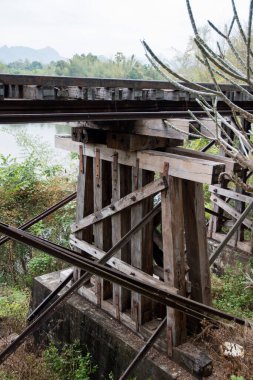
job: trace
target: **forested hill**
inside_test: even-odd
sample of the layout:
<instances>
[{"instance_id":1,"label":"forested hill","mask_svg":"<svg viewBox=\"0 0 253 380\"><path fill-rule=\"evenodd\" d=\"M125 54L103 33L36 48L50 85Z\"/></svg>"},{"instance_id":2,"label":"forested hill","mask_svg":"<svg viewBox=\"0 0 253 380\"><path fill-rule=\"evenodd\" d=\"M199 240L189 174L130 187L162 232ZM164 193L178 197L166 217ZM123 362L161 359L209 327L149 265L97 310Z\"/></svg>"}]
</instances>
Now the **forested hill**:
<instances>
[{"instance_id":1,"label":"forested hill","mask_svg":"<svg viewBox=\"0 0 253 380\"><path fill-rule=\"evenodd\" d=\"M162 79L160 75L151 65L140 62L134 55L128 58L121 53L117 53L114 58L107 58L94 55L90 53L88 54L74 55L71 59L65 60L54 60L49 63L44 63L38 60L29 60L27 59L14 61L7 64L2 61L0 56L0 73L21 74L51 75L68 76L99 77L104 78L150 79L151 80Z\"/></svg>"},{"instance_id":2,"label":"forested hill","mask_svg":"<svg viewBox=\"0 0 253 380\"><path fill-rule=\"evenodd\" d=\"M50 47L46 47L41 49L34 49L29 47L21 46L16 46L10 47L6 46L2 46L0 49L0 62L3 62L5 64L9 64L9 63L21 60L28 60L31 62L38 61L44 64L50 63L52 61L56 61L61 59L59 53L54 49Z\"/></svg>"}]
</instances>

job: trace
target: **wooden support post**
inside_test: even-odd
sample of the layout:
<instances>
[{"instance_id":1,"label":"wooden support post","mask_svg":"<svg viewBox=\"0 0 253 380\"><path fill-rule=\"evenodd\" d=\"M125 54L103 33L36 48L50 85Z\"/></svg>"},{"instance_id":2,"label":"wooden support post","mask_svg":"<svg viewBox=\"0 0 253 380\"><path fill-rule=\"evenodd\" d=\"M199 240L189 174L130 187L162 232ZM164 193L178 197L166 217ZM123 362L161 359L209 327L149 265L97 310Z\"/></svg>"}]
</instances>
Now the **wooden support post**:
<instances>
[{"instance_id":1,"label":"wooden support post","mask_svg":"<svg viewBox=\"0 0 253 380\"><path fill-rule=\"evenodd\" d=\"M76 217L77 222L94 211L93 200L93 160L91 157L87 157L83 155L83 147L84 146L80 145L79 156L79 171L77 187L77 194ZM83 230L76 233L76 238L92 243L93 239L93 233L92 226L90 226ZM74 271L74 281L81 276L80 269L76 268Z\"/></svg>"},{"instance_id":2,"label":"wooden support post","mask_svg":"<svg viewBox=\"0 0 253 380\"><path fill-rule=\"evenodd\" d=\"M149 274L153 273L153 224L151 221L144 229L133 236L131 243L131 264L135 267L140 269ZM131 310L132 317L136 322L136 329L138 330L140 325L148 321L152 318L152 302L148 299L136 293L132 293ZM137 160L136 167L132 167L132 190L134 191L152 181L154 176L153 172L150 172L139 169L139 161ZM131 224L133 226L139 222L147 212L151 210L153 206L153 196L132 207L131 212Z\"/></svg>"},{"instance_id":3,"label":"wooden support post","mask_svg":"<svg viewBox=\"0 0 253 380\"><path fill-rule=\"evenodd\" d=\"M118 164L118 155L116 152L113 159L112 168L112 203L116 202L123 196L127 194L131 191L131 173L130 168L122 165ZM118 213L112 216L112 244L114 245L129 231L131 227L130 220L130 210L125 210L120 213ZM120 313L130 307L130 292L127 290L115 284L113 286L113 301L115 309L115 315L118 320L120 317ZM126 247L123 247L116 256L117 257L128 263L130 262L130 244L127 244Z\"/></svg>"},{"instance_id":4,"label":"wooden support post","mask_svg":"<svg viewBox=\"0 0 253 380\"><path fill-rule=\"evenodd\" d=\"M184 210L185 230L185 237L187 257L187 263L189 267L189 280L191 283L191 298L196 301L209 305L211 302L211 292L210 275L208 257L206 232L204 208L204 203L203 188L202 184L185 180L183 183Z\"/></svg>"},{"instance_id":5,"label":"wooden support post","mask_svg":"<svg viewBox=\"0 0 253 380\"><path fill-rule=\"evenodd\" d=\"M104 161L100 159L100 151L101 150L97 149L95 158L94 169L95 173L94 178L94 211L96 212L100 210L111 202L111 166L109 162ZM94 242L96 246L101 249L108 250L111 248L111 221L108 219L98 223L93 226L94 238ZM96 277L96 285L97 303L100 307L103 299L112 298L112 285L107 281Z\"/></svg>"},{"instance_id":6,"label":"wooden support post","mask_svg":"<svg viewBox=\"0 0 253 380\"><path fill-rule=\"evenodd\" d=\"M164 271L164 282L173 287L177 288L180 295L185 295L185 266L184 243L184 226L183 209L182 180L169 176L168 179L169 185L168 189L161 191L162 220L163 249ZM180 344L185 340L186 334L186 322L184 314L172 308L167 307L168 351L169 356L172 356L172 347Z\"/></svg>"},{"instance_id":7,"label":"wooden support post","mask_svg":"<svg viewBox=\"0 0 253 380\"><path fill-rule=\"evenodd\" d=\"M119 172L118 155L119 154L115 153L112 164L112 202L114 202L120 199L120 183ZM120 214L116 214L111 218L112 228L112 244L114 245L120 240L121 236L121 216ZM115 317L120 320L120 286L115 284L113 286L113 302L115 309ZM121 250L116 256L115 254L116 257L121 258Z\"/></svg>"},{"instance_id":8,"label":"wooden support post","mask_svg":"<svg viewBox=\"0 0 253 380\"><path fill-rule=\"evenodd\" d=\"M236 240L236 246L238 241L243 241L244 239L244 233L245 229L243 225L243 223L238 229L236 233L236 237L235 242ZM245 209L245 203L239 200L235 202L235 208L241 215ZM241 180L246 183L246 180L247 170L243 170L241 174ZM245 191L238 185L236 185L236 192L240 194L245 194Z\"/></svg>"}]
</instances>

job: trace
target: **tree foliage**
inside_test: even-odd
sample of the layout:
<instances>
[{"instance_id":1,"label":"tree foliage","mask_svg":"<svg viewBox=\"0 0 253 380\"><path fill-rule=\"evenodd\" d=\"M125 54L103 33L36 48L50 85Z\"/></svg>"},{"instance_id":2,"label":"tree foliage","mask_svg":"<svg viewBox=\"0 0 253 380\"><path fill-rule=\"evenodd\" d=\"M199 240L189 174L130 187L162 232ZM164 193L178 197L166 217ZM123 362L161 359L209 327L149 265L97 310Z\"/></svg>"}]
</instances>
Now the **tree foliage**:
<instances>
[{"instance_id":1,"label":"tree foliage","mask_svg":"<svg viewBox=\"0 0 253 380\"><path fill-rule=\"evenodd\" d=\"M80 55L76 54L71 58L67 60L61 60L47 64L42 64L36 61L30 63L28 60L22 61L22 60L10 63L6 65L0 62L0 72L4 73L19 74L31 74L69 76L99 77L108 78L119 78L156 80L161 78L160 74L149 64L142 63L133 55L129 58L125 56L121 52L117 52L114 58L99 57L90 53Z\"/></svg>"},{"instance_id":2,"label":"tree foliage","mask_svg":"<svg viewBox=\"0 0 253 380\"><path fill-rule=\"evenodd\" d=\"M19 138L26 150L26 155L24 161L19 161L14 157L0 155L0 205L1 221L7 224L18 226L29 220L63 198L71 191L73 191L73 186L64 174L64 169L58 165L50 165L48 161L50 156L49 150L45 144L36 142L24 133L22 133ZM56 270L57 266L57 261L44 254L38 252L30 247L19 244L14 241L9 241L0 247L0 282L8 282L12 281L17 283L24 280L29 284L33 276L38 275L47 270ZM63 245L67 244L69 232L69 226L74 217L74 204L72 203L41 221L30 228L31 232L37 235Z\"/></svg>"}]
</instances>

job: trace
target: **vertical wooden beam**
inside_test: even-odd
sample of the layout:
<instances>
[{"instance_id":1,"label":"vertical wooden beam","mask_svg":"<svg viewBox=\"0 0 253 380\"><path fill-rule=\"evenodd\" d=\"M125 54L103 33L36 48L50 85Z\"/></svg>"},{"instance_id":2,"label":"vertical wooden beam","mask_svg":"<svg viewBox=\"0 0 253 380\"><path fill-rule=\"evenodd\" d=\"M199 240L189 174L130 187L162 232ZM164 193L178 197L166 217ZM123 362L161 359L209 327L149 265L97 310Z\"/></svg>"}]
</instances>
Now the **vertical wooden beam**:
<instances>
[{"instance_id":1,"label":"vertical wooden beam","mask_svg":"<svg viewBox=\"0 0 253 380\"><path fill-rule=\"evenodd\" d=\"M183 184L184 208L185 230L185 235L187 258L187 263L189 267L189 279L191 283L191 297L192 299L205 304L210 305L211 301L211 293L210 274L207 247L206 229L205 220L204 207L203 184L193 182L184 179Z\"/></svg>"},{"instance_id":2,"label":"vertical wooden beam","mask_svg":"<svg viewBox=\"0 0 253 380\"><path fill-rule=\"evenodd\" d=\"M83 147L84 146L80 145L79 154L79 172L77 186L77 194L76 217L77 222L94 211L93 202L93 160L91 157L87 157L83 155ZM92 226L90 226L79 232L75 234L78 239L88 241L86 242L92 243L93 239L93 233ZM80 277L81 273L80 269L76 268L74 272L74 280L76 280Z\"/></svg>"},{"instance_id":3,"label":"vertical wooden beam","mask_svg":"<svg viewBox=\"0 0 253 380\"><path fill-rule=\"evenodd\" d=\"M131 192L131 169L126 166L118 164L118 155L119 154L115 153L112 164L112 202L114 202ZM117 214L112 217L112 245L114 245L129 231L131 226L130 220L131 210L125 210L122 212ZM113 301L115 309L115 315L118 320L120 317L120 313L130 307L130 292L127 290L115 284L114 283L113 290ZM127 244L126 246L122 248L116 256L129 264L131 257L130 253L131 245Z\"/></svg>"},{"instance_id":4,"label":"vertical wooden beam","mask_svg":"<svg viewBox=\"0 0 253 380\"><path fill-rule=\"evenodd\" d=\"M120 199L120 170L118 162L118 155L119 154L115 153L113 158L112 167L112 203ZM111 221L112 225L112 245L114 245L120 240L121 236L121 217L120 212L112 217ZM120 286L114 283L113 288L113 302L115 309L115 317L120 320ZM121 249L115 257L121 257Z\"/></svg>"},{"instance_id":5,"label":"vertical wooden beam","mask_svg":"<svg viewBox=\"0 0 253 380\"><path fill-rule=\"evenodd\" d=\"M153 272L153 222L150 222L145 228L134 235L131 241L131 264L135 267L140 269L147 273L152 274ZM131 311L132 317L136 322L136 328L138 331L140 325L146 322L152 318L152 301L136 293L132 293L131 306ZM132 191L137 189L152 181L154 177L153 172L143 170L139 170L138 159L136 167L132 168ZM131 225L133 226L139 222L142 218L153 206L153 197L152 197L132 207L131 212Z\"/></svg>"},{"instance_id":6,"label":"vertical wooden beam","mask_svg":"<svg viewBox=\"0 0 253 380\"><path fill-rule=\"evenodd\" d=\"M102 207L102 172L100 156L100 151L98 148L95 155L93 169L94 167L94 212L99 211ZM103 221L94 225L93 226L94 240L95 246L101 249L103 248ZM101 296L102 298L101 291L101 278L96 277L95 285L95 289L97 300L97 305L101 308Z\"/></svg>"},{"instance_id":7,"label":"vertical wooden beam","mask_svg":"<svg viewBox=\"0 0 253 380\"><path fill-rule=\"evenodd\" d=\"M100 159L100 152L98 148L96 152L94 168L95 172L94 181L94 210L95 212L100 210L111 202L111 163ZM99 248L108 251L111 247L112 242L111 237L111 219L107 219L98 223L93 226L94 238L95 245ZM99 279L101 278L96 278L96 284L97 304L101 307L101 301L112 297L112 287L111 283L105 280Z\"/></svg>"},{"instance_id":8,"label":"vertical wooden beam","mask_svg":"<svg viewBox=\"0 0 253 380\"><path fill-rule=\"evenodd\" d=\"M238 240L241 241L245 240L244 239L244 236L245 226L242 224L238 229L235 235L235 245L237 245ZM235 204L235 208L241 215L245 209L245 203L241 201L236 201ZM242 181L246 183L247 171L248 170L242 170L241 174L240 172L240 177ZM245 191L238 185L236 185L236 192L241 194L245 194Z\"/></svg>"},{"instance_id":9,"label":"vertical wooden beam","mask_svg":"<svg viewBox=\"0 0 253 380\"><path fill-rule=\"evenodd\" d=\"M185 265L184 242L184 226L183 207L182 180L180 179L168 176L169 187L161 192L162 220L163 255L164 265L164 282L178 289L179 294L185 295ZM168 351L170 357L172 354L172 347L180 344L185 340L186 332L186 322L184 314L179 312L173 308L167 307Z\"/></svg>"}]
</instances>

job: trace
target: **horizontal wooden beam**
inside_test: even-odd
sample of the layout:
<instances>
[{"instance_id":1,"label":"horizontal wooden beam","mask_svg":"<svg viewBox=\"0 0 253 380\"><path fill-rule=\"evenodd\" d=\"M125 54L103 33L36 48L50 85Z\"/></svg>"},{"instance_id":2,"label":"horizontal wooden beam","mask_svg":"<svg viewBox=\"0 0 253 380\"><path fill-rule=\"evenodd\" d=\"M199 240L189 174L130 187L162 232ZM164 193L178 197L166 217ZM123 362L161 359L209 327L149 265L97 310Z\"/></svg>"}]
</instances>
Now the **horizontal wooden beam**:
<instances>
[{"instance_id":1,"label":"horizontal wooden beam","mask_svg":"<svg viewBox=\"0 0 253 380\"><path fill-rule=\"evenodd\" d=\"M149 136L133 135L135 134L124 133L108 132L106 142L107 147L114 149L119 149L128 151L132 152L141 150L159 148L166 148L169 144L169 140L164 138Z\"/></svg>"},{"instance_id":2,"label":"horizontal wooden beam","mask_svg":"<svg viewBox=\"0 0 253 380\"><path fill-rule=\"evenodd\" d=\"M232 173L240 171L242 169L240 165L232 160L226 157L218 155L210 154L181 147L172 147L167 150L168 152L180 155L187 157L197 158L211 161L216 162L223 163L225 166L225 171L228 173Z\"/></svg>"},{"instance_id":3,"label":"horizontal wooden beam","mask_svg":"<svg viewBox=\"0 0 253 380\"><path fill-rule=\"evenodd\" d=\"M113 257L106 262L111 267L116 269L128 275L138 279L144 283L149 285L153 285L157 287L157 289L168 291L175 293L177 293L177 289L170 286L166 285L162 282L156 279L152 276L130 265L115 257ZM93 257L99 260L104 257L106 253L103 250L99 249L93 245L81 240L77 239L74 235L70 235L70 244L84 251L89 254Z\"/></svg>"},{"instance_id":4,"label":"horizontal wooden beam","mask_svg":"<svg viewBox=\"0 0 253 380\"><path fill-rule=\"evenodd\" d=\"M251 203L253 199L251 196L246 195L238 193L232 190L226 189L221 188L217 186L210 185L209 188L210 192L219 195L239 201L245 202L247 203Z\"/></svg>"},{"instance_id":5,"label":"horizontal wooden beam","mask_svg":"<svg viewBox=\"0 0 253 380\"><path fill-rule=\"evenodd\" d=\"M156 172L163 172L165 162L169 163L170 171L170 175L176 177L202 183L213 184L218 183L218 178L220 173L225 171L225 165L222 163L201 159L182 156L171 153L154 151L129 152L120 150L114 150L98 144L84 144L84 155L95 157L96 149L100 149L100 159L112 162L114 154L118 153L118 163L121 164L136 167L136 160L139 159L139 168ZM70 138L56 136L55 142L55 146L59 148L65 149L70 151L79 152L80 143L73 142Z\"/></svg>"},{"instance_id":6,"label":"horizontal wooden beam","mask_svg":"<svg viewBox=\"0 0 253 380\"><path fill-rule=\"evenodd\" d=\"M140 135L153 136L157 137L175 139L184 140L188 139L189 127L189 119L181 118L175 119L177 118L169 118L168 121L175 126L179 130L176 130L163 123L163 121L159 119L142 120L138 120L134 122L134 126L131 132Z\"/></svg>"},{"instance_id":7,"label":"horizontal wooden beam","mask_svg":"<svg viewBox=\"0 0 253 380\"><path fill-rule=\"evenodd\" d=\"M130 193L123 197L119 200L105 207L97 212L95 212L78 221L77 223L73 224L71 228L72 232L76 232L92 224L100 222L106 218L111 216L139 202L153 195L154 195L168 187L167 181L162 179L158 179L146 185L141 188Z\"/></svg>"},{"instance_id":8,"label":"horizontal wooden beam","mask_svg":"<svg viewBox=\"0 0 253 380\"><path fill-rule=\"evenodd\" d=\"M190 180L196 182L213 184L218 182L218 178L220 173L225 170L225 165L222 163L218 163L202 159L194 158L187 157L170 153L154 151L150 150L151 151L146 151L138 152L137 155L140 164L140 168L148 170L152 170L156 172L163 172L164 164L165 162L169 163L169 174L174 177Z\"/></svg>"}]
</instances>

